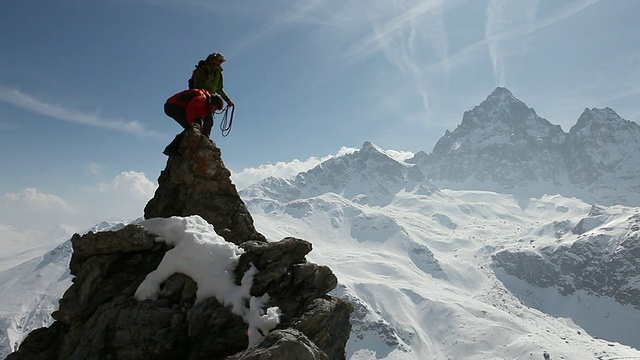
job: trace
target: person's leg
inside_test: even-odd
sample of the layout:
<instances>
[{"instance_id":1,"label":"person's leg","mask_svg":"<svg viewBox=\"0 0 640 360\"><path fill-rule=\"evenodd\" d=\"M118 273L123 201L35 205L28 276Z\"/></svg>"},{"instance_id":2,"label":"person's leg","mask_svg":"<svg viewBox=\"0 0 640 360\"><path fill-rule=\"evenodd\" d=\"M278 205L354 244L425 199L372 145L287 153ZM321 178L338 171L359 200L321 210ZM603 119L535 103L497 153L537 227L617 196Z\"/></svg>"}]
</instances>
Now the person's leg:
<instances>
[{"instance_id":1,"label":"person's leg","mask_svg":"<svg viewBox=\"0 0 640 360\"><path fill-rule=\"evenodd\" d=\"M171 156L180 155L180 145L185 134L186 130L183 130L182 132L175 136L175 137L172 142L168 145L167 146L163 152L164 155Z\"/></svg>"},{"instance_id":2,"label":"person's leg","mask_svg":"<svg viewBox=\"0 0 640 360\"><path fill-rule=\"evenodd\" d=\"M202 134L208 137L210 137L211 132L213 124L213 114L209 113L203 117L203 125Z\"/></svg>"},{"instance_id":3,"label":"person's leg","mask_svg":"<svg viewBox=\"0 0 640 360\"><path fill-rule=\"evenodd\" d=\"M166 115L172 118L185 129L173 139L173 140L165 149L162 153L168 156L180 155L179 149L186 129L188 129L190 126L186 119L186 110L178 105L167 103L165 103L164 110Z\"/></svg>"},{"instance_id":4,"label":"person's leg","mask_svg":"<svg viewBox=\"0 0 640 360\"><path fill-rule=\"evenodd\" d=\"M164 108L165 114L173 119L185 129L188 129L190 126L186 118L186 109L178 105L167 103L165 103Z\"/></svg>"}]
</instances>

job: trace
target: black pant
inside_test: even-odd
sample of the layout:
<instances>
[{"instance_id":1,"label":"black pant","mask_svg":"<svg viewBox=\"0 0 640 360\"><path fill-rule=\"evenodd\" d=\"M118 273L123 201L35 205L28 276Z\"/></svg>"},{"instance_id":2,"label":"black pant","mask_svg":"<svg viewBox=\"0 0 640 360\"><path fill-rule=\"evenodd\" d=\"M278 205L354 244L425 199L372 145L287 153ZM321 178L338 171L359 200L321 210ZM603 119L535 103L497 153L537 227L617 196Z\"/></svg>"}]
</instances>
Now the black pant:
<instances>
[{"instance_id":1,"label":"black pant","mask_svg":"<svg viewBox=\"0 0 640 360\"><path fill-rule=\"evenodd\" d=\"M213 113L209 113L204 116L203 117L203 123L202 134L208 137L210 137L211 132L213 124Z\"/></svg>"},{"instance_id":2,"label":"black pant","mask_svg":"<svg viewBox=\"0 0 640 360\"><path fill-rule=\"evenodd\" d=\"M166 102L164 106L164 111L166 115L172 118L185 129L173 139L173 141L167 146L163 152L165 155L172 156L180 154L179 150L181 142L185 132L190 126L186 118L186 109L178 105Z\"/></svg>"},{"instance_id":3,"label":"black pant","mask_svg":"<svg viewBox=\"0 0 640 360\"><path fill-rule=\"evenodd\" d=\"M186 115L186 109L178 105L166 102L164 106L164 110L166 115L172 118L185 129L189 129L190 125L187 120Z\"/></svg>"},{"instance_id":4,"label":"black pant","mask_svg":"<svg viewBox=\"0 0 640 360\"><path fill-rule=\"evenodd\" d=\"M178 105L169 103L165 103L164 110L166 115L172 118L182 126L186 131L190 126L186 118L186 109ZM213 113L209 113L203 116L203 121L202 134L208 137L210 136L211 131L213 124Z\"/></svg>"}]
</instances>

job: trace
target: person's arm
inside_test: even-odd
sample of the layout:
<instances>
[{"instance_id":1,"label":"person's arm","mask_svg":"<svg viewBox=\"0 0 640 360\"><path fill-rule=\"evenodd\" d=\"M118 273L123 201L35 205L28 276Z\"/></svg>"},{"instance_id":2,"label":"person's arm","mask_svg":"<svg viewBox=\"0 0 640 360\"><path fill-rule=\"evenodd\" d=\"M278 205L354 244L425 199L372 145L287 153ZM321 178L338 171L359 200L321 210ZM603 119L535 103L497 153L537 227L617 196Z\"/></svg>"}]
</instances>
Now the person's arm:
<instances>
[{"instance_id":1,"label":"person's arm","mask_svg":"<svg viewBox=\"0 0 640 360\"><path fill-rule=\"evenodd\" d=\"M217 92L220 96L229 106L233 106L233 102L229 98L224 90L223 79L222 71L221 69L219 76L219 80L217 88Z\"/></svg>"}]
</instances>

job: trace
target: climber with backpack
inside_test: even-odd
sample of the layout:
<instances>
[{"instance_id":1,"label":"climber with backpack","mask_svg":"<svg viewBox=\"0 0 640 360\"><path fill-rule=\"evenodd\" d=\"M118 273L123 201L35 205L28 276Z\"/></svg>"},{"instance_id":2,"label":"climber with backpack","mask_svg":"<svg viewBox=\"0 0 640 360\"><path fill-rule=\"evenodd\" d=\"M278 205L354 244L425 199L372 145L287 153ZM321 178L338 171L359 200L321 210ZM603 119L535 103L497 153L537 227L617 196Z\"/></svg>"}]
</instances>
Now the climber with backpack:
<instances>
[{"instance_id":1,"label":"climber with backpack","mask_svg":"<svg viewBox=\"0 0 640 360\"><path fill-rule=\"evenodd\" d=\"M207 115L213 117L213 113L223 109L223 101L221 97L216 95L212 95L207 91L200 89L188 89L175 94L166 100L164 107L165 114L173 119L184 128L165 149L163 153L168 156L179 155L179 147L185 132L191 127L196 127L205 137L210 135L205 132L204 119Z\"/></svg>"},{"instance_id":2,"label":"climber with backpack","mask_svg":"<svg viewBox=\"0 0 640 360\"><path fill-rule=\"evenodd\" d=\"M227 110L231 107L231 121L233 117L234 105L224 90L223 79L222 73L224 69L220 66L227 60L222 54L216 52L208 55L205 60L200 60L193 71L191 77L188 82L189 89L200 89L205 90L211 94L218 94L227 104L225 111L225 121L227 118ZM213 115L211 114L204 117L204 127L203 134L209 136L213 123ZM221 128L224 137L226 132L230 131L231 122L229 121L227 130L222 123Z\"/></svg>"}]
</instances>

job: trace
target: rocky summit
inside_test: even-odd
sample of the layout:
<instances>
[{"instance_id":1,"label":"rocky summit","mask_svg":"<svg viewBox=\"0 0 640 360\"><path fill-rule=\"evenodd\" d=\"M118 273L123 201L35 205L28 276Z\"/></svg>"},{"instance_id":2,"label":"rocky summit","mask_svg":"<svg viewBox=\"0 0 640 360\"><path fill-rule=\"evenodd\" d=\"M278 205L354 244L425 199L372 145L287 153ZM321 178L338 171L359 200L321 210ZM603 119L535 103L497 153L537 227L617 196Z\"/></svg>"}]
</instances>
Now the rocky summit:
<instances>
[{"instance_id":1,"label":"rocky summit","mask_svg":"<svg viewBox=\"0 0 640 360\"><path fill-rule=\"evenodd\" d=\"M74 235L72 239L73 253L70 263L71 274L75 276L73 283L59 302L59 308L51 315L55 320L51 326L32 331L17 351L9 355L8 360L31 359L228 359L330 360L345 358L345 346L351 330L349 318L354 308L349 302L327 294L337 286L337 278L328 267L307 262L305 257L313 249L310 242L292 237L269 243L254 227L252 218L239 197L220 156L220 151L213 142L194 129L186 131L179 155L170 157L159 179L159 187L145 209L145 218L198 215L213 225L217 234L242 249L235 271L235 281L239 286L246 272L255 271L249 293L253 296L269 295L265 307L278 307L281 312L278 325L266 334L259 344L249 347L247 323L215 297L197 299L198 283L182 273L175 273L162 283L157 298L138 301L134 294L147 275L156 269L172 246L149 232L141 225L131 224L119 230Z\"/></svg>"},{"instance_id":2,"label":"rocky summit","mask_svg":"<svg viewBox=\"0 0 640 360\"><path fill-rule=\"evenodd\" d=\"M159 186L154 196L148 203L144 210L145 218L199 215L213 225L217 233L228 241L236 244L240 244L248 240L254 240L265 241L264 237L255 230L252 219L230 179L230 171L225 167L221 157L221 152L210 139L203 136L196 130L190 130L185 133L180 149L180 156L170 156L165 169L158 178Z\"/></svg>"}]
</instances>

